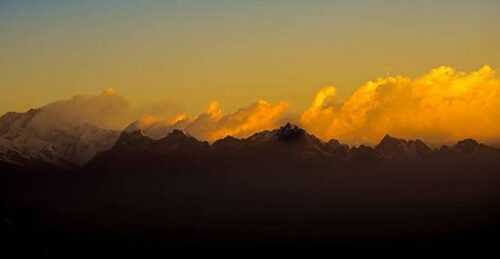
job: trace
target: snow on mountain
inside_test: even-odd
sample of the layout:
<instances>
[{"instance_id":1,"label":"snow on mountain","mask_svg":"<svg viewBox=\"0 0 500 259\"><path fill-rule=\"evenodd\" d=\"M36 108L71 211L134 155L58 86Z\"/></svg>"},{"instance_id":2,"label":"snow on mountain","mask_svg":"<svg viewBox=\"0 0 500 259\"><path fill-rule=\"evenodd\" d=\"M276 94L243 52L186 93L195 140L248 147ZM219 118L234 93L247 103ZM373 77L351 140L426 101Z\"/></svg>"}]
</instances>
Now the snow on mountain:
<instances>
[{"instance_id":1,"label":"snow on mountain","mask_svg":"<svg viewBox=\"0 0 500 259\"><path fill-rule=\"evenodd\" d=\"M11 112L0 117L0 160L12 164L17 164L22 165L29 161L42 161L51 164L61 166L82 165L95 156L96 153L107 149L111 147L117 139L119 134L117 131L99 128L88 123L80 123L75 117L75 121L54 119L49 123L41 120L44 114L43 108L39 109L32 109L24 113L19 113Z\"/></svg>"}]
</instances>

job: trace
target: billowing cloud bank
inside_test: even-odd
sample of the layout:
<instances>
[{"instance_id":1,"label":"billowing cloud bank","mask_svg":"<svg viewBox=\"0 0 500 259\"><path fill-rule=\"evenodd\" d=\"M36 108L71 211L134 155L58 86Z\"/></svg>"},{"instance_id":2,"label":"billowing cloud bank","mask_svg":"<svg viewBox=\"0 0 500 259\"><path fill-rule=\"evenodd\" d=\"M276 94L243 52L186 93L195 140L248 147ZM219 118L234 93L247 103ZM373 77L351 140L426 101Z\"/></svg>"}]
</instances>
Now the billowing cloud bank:
<instances>
[{"instance_id":1,"label":"billowing cloud bank","mask_svg":"<svg viewBox=\"0 0 500 259\"><path fill-rule=\"evenodd\" d=\"M417 78L410 78L402 76L386 77L365 83L344 101L334 99L336 92L335 87L325 87L318 92L311 105L299 115L292 118L284 116L288 106L285 101L273 104L261 100L232 113L224 114L217 102L211 103L206 111L192 117L181 113L169 117L161 114L158 110L171 112L177 110L166 102L154 109L131 109L128 101L110 89L97 96L79 96L45 105L35 122L41 124L88 123L104 128L121 130L129 125L128 130L141 129L148 135L154 138L161 138L174 129L180 129L199 139L211 141L227 136L246 137L256 132L278 127L287 120L298 123L308 131L325 140L334 138L348 144L375 144L386 134L409 139L422 139L431 144L446 144L465 138L475 138L479 141L500 144L500 79L492 68L485 66L478 70L468 73L456 71L449 67L439 67Z\"/></svg>"},{"instance_id":2,"label":"billowing cloud bank","mask_svg":"<svg viewBox=\"0 0 500 259\"><path fill-rule=\"evenodd\" d=\"M208 107L207 111L192 119L186 115L180 114L172 118L166 119L162 119L151 116L146 116L131 125L128 130L142 129L146 134L154 138L160 138L166 135L174 129L180 129L197 138L210 141L214 141L226 136L243 137L247 137L256 132L277 127L279 126L282 121L283 115L288 105L284 102L273 104L261 100L251 105L229 114L223 114L218 102L212 102Z\"/></svg>"},{"instance_id":3,"label":"billowing cloud bank","mask_svg":"<svg viewBox=\"0 0 500 259\"><path fill-rule=\"evenodd\" d=\"M420 77L413 79L402 76L380 78L374 81L370 81L359 88L346 100L339 104L335 104L335 87L325 87L319 91L310 107L301 116L300 121L303 127L320 137L324 139L336 138L351 144L364 143L372 144L378 142L387 133L400 137L413 139L420 138L433 143L446 143L460 139L471 137L485 142L498 141L500 134L500 81L492 68L485 66L478 70L470 73L458 72L449 67L439 67Z\"/></svg>"},{"instance_id":4,"label":"billowing cloud bank","mask_svg":"<svg viewBox=\"0 0 500 259\"><path fill-rule=\"evenodd\" d=\"M181 113L171 117L159 116L158 109L135 109L131 108L128 101L110 88L97 95L78 95L66 100L57 101L41 107L40 111L32 122L34 128L41 129L46 129L70 127L86 123L102 128L120 130L128 126L128 130L141 129L148 135L154 138L162 138L174 129L180 129L197 138L204 140L213 141L226 136L245 137L262 130L278 127L283 121L283 114L289 104L282 102L272 104L262 100L256 102L233 113L223 114L218 102L212 102L206 111L192 118L185 114ZM168 109L163 106L163 110Z\"/></svg>"}]
</instances>

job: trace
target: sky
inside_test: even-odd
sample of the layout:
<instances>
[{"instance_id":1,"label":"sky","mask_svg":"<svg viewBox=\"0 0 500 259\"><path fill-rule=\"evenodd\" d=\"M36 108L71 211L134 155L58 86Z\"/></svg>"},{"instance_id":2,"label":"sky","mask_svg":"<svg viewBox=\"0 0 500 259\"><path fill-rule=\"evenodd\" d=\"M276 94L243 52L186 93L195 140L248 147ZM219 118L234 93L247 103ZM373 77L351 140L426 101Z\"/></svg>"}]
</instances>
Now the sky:
<instances>
[{"instance_id":1,"label":"sky","mask_svg":"<svg viewBox=\"0 0 500 259\"><path fill-rule=\"evenodd\" d=\"M218 100L225 110L232 111L261 99L273 102L286 101L292 111L301 111L307 108L317 91L326 85L335 85L338 99L346 99L360 86L369 80L392 75L418 76L444 64L465 72L476 70L487 64L496 69L500 64L500 2L495 0L393 1L389 0L343 1L264 1L186 0L182 1L78 0L0 0L0 91L0 113L11 111L22 111L77 94L95 94L110 88L127 97L133 105L139 107L149 103L168 103L170 108L194 114L203 110L211 100Z\"/></svg>"}]
</instances>

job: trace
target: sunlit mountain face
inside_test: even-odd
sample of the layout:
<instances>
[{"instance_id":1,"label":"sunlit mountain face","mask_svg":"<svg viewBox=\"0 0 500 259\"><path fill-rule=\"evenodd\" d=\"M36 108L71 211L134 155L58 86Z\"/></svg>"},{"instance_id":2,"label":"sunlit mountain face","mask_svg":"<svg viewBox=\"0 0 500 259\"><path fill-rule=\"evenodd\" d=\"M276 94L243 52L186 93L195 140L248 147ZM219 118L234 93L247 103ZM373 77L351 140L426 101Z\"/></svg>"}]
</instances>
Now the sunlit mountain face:
<instances>
[{"instance_id":1,"label":"sunlit mountain face","mask_svg":"<svg viewBox=\"0 0 500 259\"><path fill-rule=\"evenodd\" d=\"M230 251L233 256L278 247L281 257L292 248L305 248L308 257L324 248L328 252L372 251L381 247L404 253L425 249L489 251L496 248L500 234L500 57L500 2L494 1L264 1L19 1L1 0L0 7L0 141L0 239L8 257L32 256L157 255L193 252Z\"/></svg>"}]
</instances>

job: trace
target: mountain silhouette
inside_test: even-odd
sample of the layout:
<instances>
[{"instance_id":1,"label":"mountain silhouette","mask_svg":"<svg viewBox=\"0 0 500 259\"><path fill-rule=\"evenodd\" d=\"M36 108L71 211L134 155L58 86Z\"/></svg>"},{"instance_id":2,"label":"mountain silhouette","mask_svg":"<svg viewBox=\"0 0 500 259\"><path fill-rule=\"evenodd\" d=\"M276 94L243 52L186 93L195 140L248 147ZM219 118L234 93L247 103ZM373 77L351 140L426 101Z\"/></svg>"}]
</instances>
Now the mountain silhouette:
<instances>
[{"instance_id":1,"label":"mountain silhouette","mask_svg":"<svg viewBox=\"0 0 500 259\"><path fill-rule=\"evenodd\" d=\"M432 151L425 143L420 140L408 141L392 137L389 135L385 135L381 142L374 148L382 157L387 159L402 158L422 158L429 155Z\"/></svg>"},{"instance_id":2,"label":"mountain silhouette","mask_svg":"<svg viewBox=\"0 0 500 259\"><path fill-rule=\"evenodd\" d=\"M500 188L500 151L471 139L462 140L453 145L432 149L420 140L405 140L387 135L374 147L362 145L350 147L334 139L324 142L296 125L287 124L279 128L260 132L243 139L228 136L211 143L199 140L179 130L172 130L164 137L153 139L139 130L122 131L110 148L100 151L87 163L80 167L37 166L26 168L17 168L7 163L1 163L2 217L17 229L28 229L32 232L54 234L57 238L71 236L107 237L112 236L142 236L147 240L165 240L170 244L184 240L241 240L339 240L357 243L361 240L431 240L447 238L453 240L474 231L491 241L498 232L481 232L495 230L500 222ZM19 236L27 236L26 232L19 231Z\"/></svg>"},{"instance_id":3,"label":"mountain silhouette","mask_svg":"<svg viewBox=\"0 0 500 259\"><path fill-rule=\"evenodd\" d=\"M469 139L461 141L451 147L445 147L433 150L420 140L405 140L386 135L374 148L364 145L350 147L334 139L325 142L308 133L298 126L289 123L277 129L259 132L247 138L241 139L228 136L211 144L201 141L178 130L173 130L165 137L155 140L143 134L141 130L131 131L124 131L112 148L99 154L88 165L96 168L100 165L111 165L115 164L124 167L140 166L142 160L148 166L158 163L164 163L174 157L178 158L184 153L189 160L195 158L199 161L204 161L208 163L207 167L211 167L210 163L228 163L228 157L236 164L246 164L252 161L261 161L269 164L320 163L325 166L338 166L338 164L355 164L359 161L368 161L375 162L405 160L424 160L433 161L437 159L452 159L462 155L492 157L498 157L500 154L499 150ZM448 152L443 151L448 148Z\"/></svg>"},{"instance_id":4,"label":"mountain silhouette","mask_svg":"<svg viewBox=\"0 0 500 259\"><path fill-rule=\"evenodd\" d=\"M288 158L298 161L308 160L310 162L318 160L341 161L372 161L388 160L429 159L440 155L445 156L471 155L480 156L494 156L498 153L497 149L479 143L471 139L460 140L456 145L433 150L420 140L405 140L386 135L379 144L373 147L365 146L350 147L334 139L325 142L310 134L300 127L289 123L277 129L258 132L248 138L240 139L228 136L211 144L196 139L176 129L163 129L157 133L153 128L144 133L134 122L122 132L101 129L87 123L66 122L62 123L41 123L36 117L44 110L43 109L32 109L25 113L8 113L0 118L0 161L11 167L31 167L50 166L59 168L84 166L88 163L94 166L99 163L114 164L114 156L133 157L134 161L140 159L157 161L174 152L197 153L202 152L205 157L199 159L211 159L225 156L269 160L273 158L278 161ZM110 157L110 162L95 162L106 160L106 156ZM258 158L259 154L268 154Z\"/></svg>"}]
</instances>

